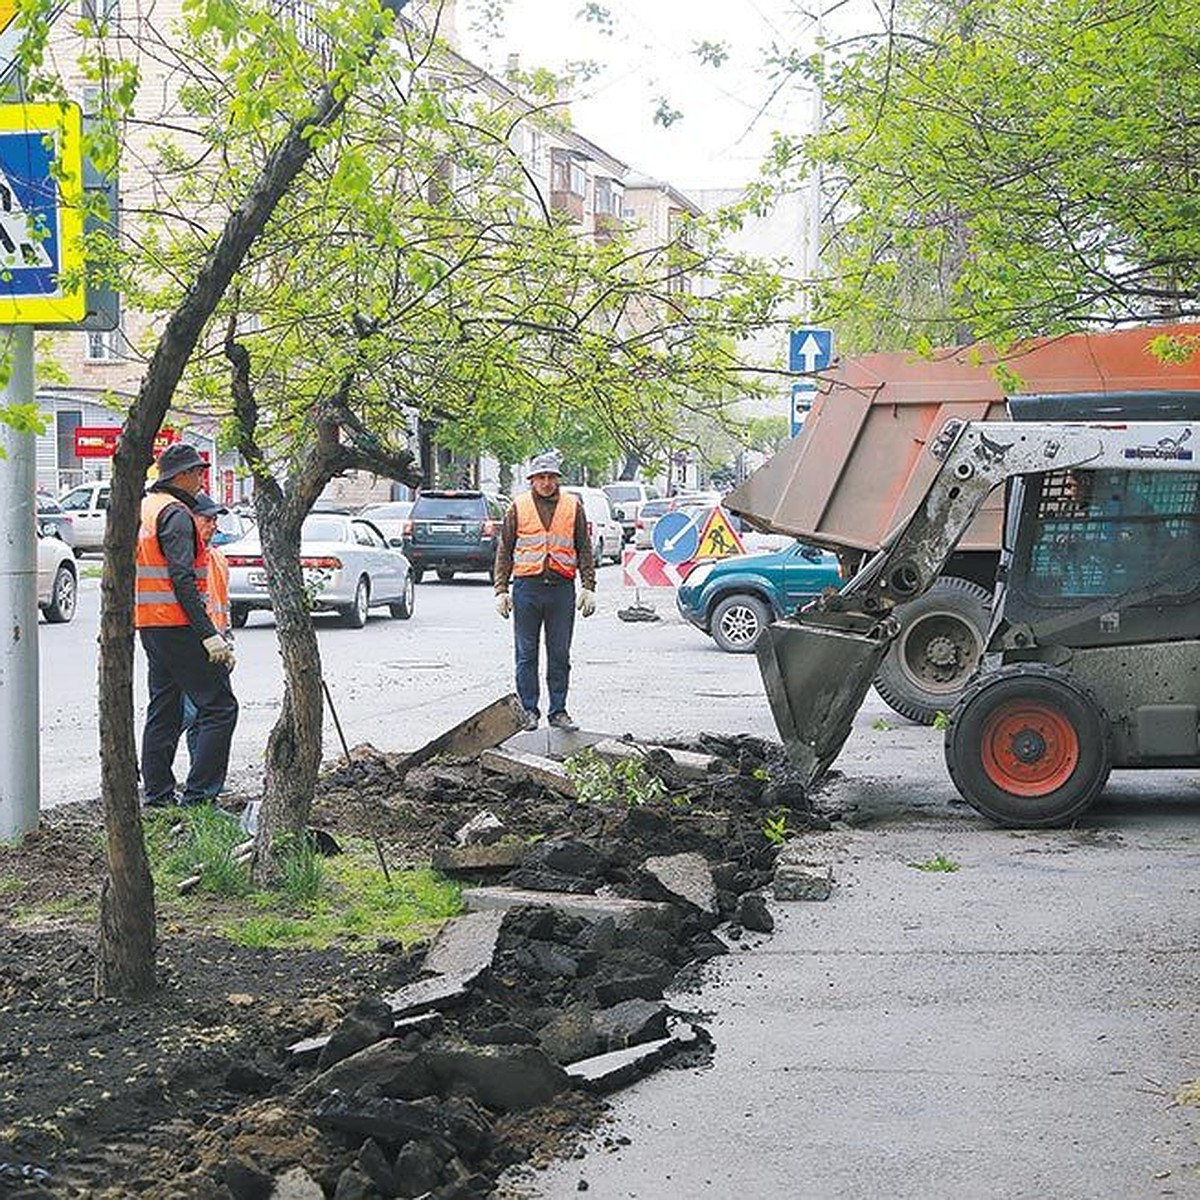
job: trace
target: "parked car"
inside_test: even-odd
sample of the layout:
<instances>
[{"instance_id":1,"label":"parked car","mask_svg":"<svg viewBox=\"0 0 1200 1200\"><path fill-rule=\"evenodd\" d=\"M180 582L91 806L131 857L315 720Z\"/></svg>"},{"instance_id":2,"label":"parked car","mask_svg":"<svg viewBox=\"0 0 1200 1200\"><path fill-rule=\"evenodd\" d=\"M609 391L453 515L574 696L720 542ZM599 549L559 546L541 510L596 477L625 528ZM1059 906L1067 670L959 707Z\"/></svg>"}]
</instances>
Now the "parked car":
<instances>
[{"instance_id":1,"label":"parked car","mask_svg":"<svg viewBox=\"0 0 1200 1200\"><path fill-rule=\"evenodd\" d=\"M710 635L719 648L729 653L750 653L768 624L819 595L828 587L840 587L842 583L836 555L798 541L787 549L773 554L741 556L701 563L690 571L676 593L677 607L686 620Z\"/></svg>"},{"instance_id":2,"label":"parked car","mask_svg":"<svg viewBox=\"0 0 1200 1200\"><path fill-rule=\"evenodd\" d=\"M39 492L36 498L36 516L39 528L45 528L48 536L57 537L69 547L74 547L75 543L74 521L71 515L63 511L59 503L49 496Z\"/></svg>"},{"instance_id":3,"label":"parked car","mask_svg":"<svg viewBox=\"0 0 1200 1200\"><path fill-rule=\"evenodd\" d=\"M476 490L429 490L418 493L409 515L411 529L404 539L404 551L410 561L415 579L420 582L426 570L436 570L439 580L450 581L456 573L485 573L492 578L496 551L506 506L499 497Z\"/></svg>"},{"instance_id":4,"label":"parked car","mask_svg":"<svg viewBox=\"0 0 1200 1200\"><path fill-rule=\"evenodd\" d=\"M404 553L388 544L381 531L370 521L337 514L315 514L305 519L301 531L301 564L315 611L337 612L348 627L363 628L370 608L387 605L394 618L407 619L414 613L414 574ZM224 549L230 569L229 585L231 621L236 629L245 626L250 611L271 609L259 534L253 533Z\"/></svg>"},{"instance_id":5,"label":"parked car","mask_svg":"<svg viewBox=\"0 0 1200 1200\"><path fill-rule=\"evenodd\" d=\"M624 540L623 529L613 514L609 500L604 490L597 488L569 486L563 489L579 497L584 506L595 561L598 566L607 558L620 563Z\"/></svg>"},{"instance_id":6,"label":"parked car","mask_svg":"<svg viewBox=\"0 0 1200 1200\"><path fill-rule=\"evenodd\" d=\"M358 515L375 523L391 544L403 545L403 540L411 530L410 517L414 502L410 500L398 500L367 505L360 510Z\"/></svg>"},{"instance_id":7,"label":"parked car","mask_svg":"<svg viewBox=\"0 0 1200 1200\"><path fill-rule=\"evenodd\" d=\"M635 521L635 549L652 549L652 541L653 529L657 519L671 509L673 501L665 498L660 498L647 501L643 504Z\"/></svg>"},{"instance_id":8,"label":"parked car","mask_svg":"<svg viewBox=\"0 0 1200 1200\"><path fill-rule=\"evenodd\" d=\"M256 526L252 518L236 512L231 511L220 515L217 519L217 526L213 538L213 545L224 546L241 540L250 534Z\"/></svg>"},{"instance_id":9,"label":"parked car","mask_svg":"<svg viewBox=\"0 0 1200 1200\"><path fill-rule=\"evenodd\" d=\"M605 485L602 489L608 497L613 509L613 515L622 526L625 543L633 540L636 530L636 519L644 504L651 500L658 499L661 494L657 487L633 481L619 481Z\"/></svg>"},{"instance_id":10,"label":"parked car","mask_svg":"<svg viewBox=\"0 0 1200 1200\"><path fill-rule=\"evenodd\" d=\"M37 602L48 623L66 623L71 621L75 614L77 600L78 580L75 558L71 548L61 538L46 533L48 526L39 523L37 546Z\"/></svg>"},{"instance_id":11,"label":"parked car","mask_svg":"<svg viewBox=\"0 0 1200 1200\"><path fill-rule=\"evenodd\" d=\"M73 488L59 497L58 503L63 512L71 516L74 535L73 547L76 553L101 551L103 546L111 488L109 481L92 481Z\"/></svg>"}]
</instances>

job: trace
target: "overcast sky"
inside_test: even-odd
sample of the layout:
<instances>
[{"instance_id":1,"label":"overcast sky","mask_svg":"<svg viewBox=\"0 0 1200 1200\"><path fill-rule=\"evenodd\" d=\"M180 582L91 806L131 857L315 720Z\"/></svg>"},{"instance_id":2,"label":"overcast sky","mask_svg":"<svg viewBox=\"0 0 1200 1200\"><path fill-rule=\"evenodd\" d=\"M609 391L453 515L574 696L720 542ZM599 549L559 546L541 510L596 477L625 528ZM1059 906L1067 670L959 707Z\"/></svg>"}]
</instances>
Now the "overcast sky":
<instances>
[{"instance_id":1,"label":"overcast sky","mask_svg":"<svg viewBox=\"0 0 1200 1200\"><path fill-rule=\"evenodd\" d=\"M569 61L595 60L603 69L572 98L572 118L577 130L635 169L669 181L684 190L742 185L754 177L773 128L808 129L812 100L790 88L761 113L775 86L764 64L772 43L788 48L814 46L814 23L789 0L603 0L613 19L609 31L581 16L585 0L508 0L502 40L485 42L474 28L481 0L459 0L458 29L465 56L501 75L509 53L519 53L523 70L542 65L559 71ZM729 54L719 69L702 63L693 51L700 42L720 43ZM653 119L661 99L681 114L667 129Z\"/></svg>"}]
</instances>

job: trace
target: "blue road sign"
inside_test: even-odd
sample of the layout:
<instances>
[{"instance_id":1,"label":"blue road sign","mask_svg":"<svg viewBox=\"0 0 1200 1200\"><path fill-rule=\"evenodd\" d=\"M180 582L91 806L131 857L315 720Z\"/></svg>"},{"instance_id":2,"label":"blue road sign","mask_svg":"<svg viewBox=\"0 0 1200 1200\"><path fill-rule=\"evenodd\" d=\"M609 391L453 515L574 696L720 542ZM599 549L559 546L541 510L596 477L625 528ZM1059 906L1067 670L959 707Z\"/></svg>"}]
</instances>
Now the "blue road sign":
<instances>
[{"instance_id":1,"label":"blue road sign","mask_svg":"<svg viewBox=\"0 0 1200 1200\"><path fill-rule=\"evenodd\" d=\"M810 373L827 369L831 365L833 354L833 334L831 329L811 328L804 328L789 331L789 369L794 372Z\"/></svg>"},{"instance_id":2,"label":"blue road sign","mask_svg":"<svg viewBox=\"0 0 1200 1200\"><path fill-rule=\"evenodd\" d=\"M707 509L690 512L668 512L658 519L654 526L652 537L653 548L664 561L671 563L684 563L694 558L699 547L701 528L708 515Z\"/></svg>"},{"instance_id":3,"label":"blue road sign","mask_svg":"<svg viewBox=\"0 0 1200 1200\"><path fill-rule=\"evenodd\" d=\"M815 387L806 383L796 383L792 385L791 400L791 437L796 437L802 430L816 398L817 392Z\"/></svg>"}]
</instances>

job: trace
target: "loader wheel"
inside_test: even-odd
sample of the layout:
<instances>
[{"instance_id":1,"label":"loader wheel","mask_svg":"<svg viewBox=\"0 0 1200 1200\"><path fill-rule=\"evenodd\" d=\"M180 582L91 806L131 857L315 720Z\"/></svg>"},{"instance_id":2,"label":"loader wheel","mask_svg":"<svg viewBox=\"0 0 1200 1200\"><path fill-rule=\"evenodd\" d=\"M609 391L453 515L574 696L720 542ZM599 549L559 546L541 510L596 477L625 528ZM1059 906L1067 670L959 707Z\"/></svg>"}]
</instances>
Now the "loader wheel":
<instances>
[{"instance_id":1,"label":"loader wheel","mask_svg":"<svg viewBox=\"0 0 1200 1200\"><path fill-rule=\"evenodd\" d=\"M1092 803L1104 787L1110 770L1109 729L1106 717L1088 690L1066 673L1039 663L1013 664L980 678L968 691L946 730L944 746L948 770L962 797L987 818L1007 827L1046 827L1069 823Z\"/></svg>"},{"instance_id":2,"label":"loader wheel","mask_svg":"<svg viewBox=\"0 0 1200 1200\"><path fill-rule=\"evenodd\" d=\"M974 674L984 647L991 616L990 595L980 586L953 576L940 577L927 593L895 610L901 624L901 633L890 646L873 682L881 698L899 714L926 725L933 724L939 712L950 713L961 699L966 686Z\"/></svg>"}]
</instances>

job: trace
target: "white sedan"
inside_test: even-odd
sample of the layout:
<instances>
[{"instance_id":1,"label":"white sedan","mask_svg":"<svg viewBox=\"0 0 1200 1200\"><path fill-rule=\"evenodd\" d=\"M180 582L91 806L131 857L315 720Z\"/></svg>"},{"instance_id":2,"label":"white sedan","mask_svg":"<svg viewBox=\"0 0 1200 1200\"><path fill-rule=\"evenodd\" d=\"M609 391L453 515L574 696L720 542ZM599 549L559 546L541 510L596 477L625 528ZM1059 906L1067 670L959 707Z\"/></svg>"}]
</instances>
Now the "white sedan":
<instances>
[{"instance_id":1,"label":"white sedan","mask_svg":"<svg viewBox=\"0 0 1200 1200\"><path fill-rule=\"evenodd\" d=\"M40 526L37 544L37 604L49 623L66 623L73 619L76 608L78 580L74 553L64 540L49 533L45 526Z\"/></svg>"},{"instance_id":2,"label":"white sedan","mask_svg":"<svg viewBox=\"0 0 1200 1200\"><path fill-rule=\"evenodd\" d=\"M387 605L393 617L406 620L412 616L415 597L414 582L407 557L398 549L389 546L381 531L370 521L337 514L313 514L304 521L301 532L300 561L313 612L337 612L348 627L363 628L370 608ZM252 610L271 610L267 574L257 533L252 534L223 548L230 568L230 598L231 622L236 629L244 626Z\"/></svg>"}]
</instances>

